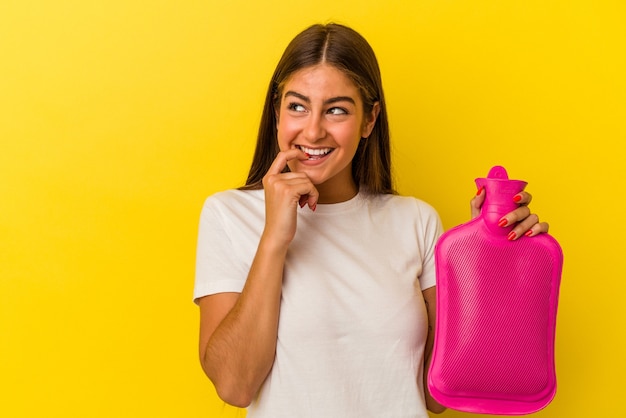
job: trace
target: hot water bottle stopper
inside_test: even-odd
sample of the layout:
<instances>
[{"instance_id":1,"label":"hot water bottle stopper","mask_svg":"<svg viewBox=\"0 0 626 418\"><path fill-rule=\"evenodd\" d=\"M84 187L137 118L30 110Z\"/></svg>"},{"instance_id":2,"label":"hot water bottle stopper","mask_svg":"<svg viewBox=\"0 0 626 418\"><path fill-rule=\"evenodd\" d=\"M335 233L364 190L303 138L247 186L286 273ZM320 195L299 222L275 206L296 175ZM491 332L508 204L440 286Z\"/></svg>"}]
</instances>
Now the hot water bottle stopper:
<instances>
[{"instance_id":1,"label":"hot water bottle stopper","mask_svg":"<svg viewBox=\"0 0 626 418\"><path fill-rule=\"evenodd\" d=\"M519 180L510 180L504 167L494 166L486 177L476 179L476 186L485 188L486 195L479 217L444 232L437 244L435 252L437 281L437 313L434 345L427 386L435 400L449 408L466 412L487 414L520 415L536 412L550 403L556 392L556 378L554 350L557 308L563 261L563 255L560 245L552 236L546 233L531 237L523 236L511 242L507 237L513 227L498 226L501 217L518 207L512 198L524 189L527 183Z\"/></svg>"}]
</instances>

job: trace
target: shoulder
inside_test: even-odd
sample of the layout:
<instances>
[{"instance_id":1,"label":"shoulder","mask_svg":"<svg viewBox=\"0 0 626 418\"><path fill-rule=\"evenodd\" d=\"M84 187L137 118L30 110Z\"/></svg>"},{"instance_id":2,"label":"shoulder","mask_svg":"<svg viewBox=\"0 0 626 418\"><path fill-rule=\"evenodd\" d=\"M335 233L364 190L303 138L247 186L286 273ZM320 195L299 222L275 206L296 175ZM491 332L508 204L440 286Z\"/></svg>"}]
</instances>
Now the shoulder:
<instances>
[{"instance_id":1,"label":"shoulder","mask_svg":"<svg viewBox=\"0 0 626 418\"><path fill-rule=\"evenodd\" d=\"M204 208L212 209L216 210L221 209L236 209L240 207L254 207L264 204L264 195L263 190L248 190L228 189L208 196L204 202Z\"/></svg>"},{"instance_id":2,"label":"shoulder","mask_svg":"<svg viewBox=\"0 0 626 418\"><path fill-rule=\"evenodd\" d=\"M207 197L204 202L201 213L201 219L221 219L225 222L238 218L255 217L264 212L264 194L263 190L248 190L228 189L230 190L221 191Z\"/></svg>"},{"instance_id":3,"label":"shoulder","mask_svg":"<svg viewBox=\"0 0 626 418\"><path fill-rule=\"evenodd\" d=\"M402 231L402 233L411 233L408 231L414 231L420 239L430 241L434 240L443 233L443 226L439 215L435 208L428 203L418 198L412 196L392 195L379 195L371 198L372 204L378 209L369 209L373 213L378 213L371 218L376 218L376 222L396 231Z\"/></svg>"},{"instance_id":4,"label":"shoulder","mask_svg":"<svg viewBox=\"0 0 626 418\"><path fill-rule=\"evenodd\" d=\"M428 203L418 198L411 196L395 195L387 194L385 195L369 195L367 200L371 202L370 204L377 207L381 210L393 212L399 215L403 214L410 217L418 216L423 219L433 218L438 220L439 216L434 207Z\"/></svg>"}]
</instances>

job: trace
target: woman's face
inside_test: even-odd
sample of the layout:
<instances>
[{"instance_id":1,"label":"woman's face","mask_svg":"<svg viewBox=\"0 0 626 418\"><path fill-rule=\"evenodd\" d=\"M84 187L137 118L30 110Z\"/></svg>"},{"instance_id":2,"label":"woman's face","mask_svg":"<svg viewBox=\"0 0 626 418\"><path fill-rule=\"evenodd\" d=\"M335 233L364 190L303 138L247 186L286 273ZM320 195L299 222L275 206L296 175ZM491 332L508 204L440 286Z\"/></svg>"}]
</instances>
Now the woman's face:
<instances>
[{"instance_id":1,"label":"woman's face","mask_svg":"<svg viewBox=\"0 0 626 418\"><path fill-rule=\"evenodd\" d=\"M375 123L378 112L378 102L370 114L364 115L361 97L355 84L342 72L333 66L322 64L298 70L286 82L283 89L277 116L278 146L283 151L297 147L310 156L308 160L290 160L289 165L290 171L306 173L320 193L320 200L328 203L347 200L355 195L357 189L351 174L351 164L361 138L369 136Z\"/></svg>"}]
</instances>

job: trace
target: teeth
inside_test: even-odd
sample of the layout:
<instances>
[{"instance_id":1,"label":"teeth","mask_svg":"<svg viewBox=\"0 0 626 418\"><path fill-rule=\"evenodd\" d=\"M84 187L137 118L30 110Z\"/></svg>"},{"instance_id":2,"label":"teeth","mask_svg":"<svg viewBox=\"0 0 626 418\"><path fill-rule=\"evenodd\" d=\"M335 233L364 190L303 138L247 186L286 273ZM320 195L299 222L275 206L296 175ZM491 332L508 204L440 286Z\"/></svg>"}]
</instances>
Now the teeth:
<instances>
[{"instance_id":1,"label":"teeth","mask_svg":"<svg viewBox=\"0 0 626 418\"><path fill-rule=\"evenodd\" d=\"M298 146L301 150L307 154L316 156L325 155L331 152L333 148L323 148L315 149L302 146Z\"/></svg>"}]
</instances>

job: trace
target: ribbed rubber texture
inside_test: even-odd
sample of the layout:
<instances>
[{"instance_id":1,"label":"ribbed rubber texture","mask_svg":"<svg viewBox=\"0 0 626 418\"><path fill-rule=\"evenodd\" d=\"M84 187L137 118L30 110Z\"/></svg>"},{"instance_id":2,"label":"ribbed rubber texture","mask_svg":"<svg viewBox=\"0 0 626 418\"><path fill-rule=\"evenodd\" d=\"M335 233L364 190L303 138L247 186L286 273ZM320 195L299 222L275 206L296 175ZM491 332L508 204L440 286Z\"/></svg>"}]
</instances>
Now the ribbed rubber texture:
<instances>
[{"instance_id":1,"label":"ribbed rubber texture","mask_svg":"<svg viewBox=\"0 0 626 418\"><path fill-rule=\"evenodd\" d=\"M531 413L543 408L552 400L556 391L556 377L554 351L557 306L563 256L557 241L547 234L510 241L503 235L494 234L481 217L450 230L439 239L436 250L437 278L437 315L434 350L429 375L428 386L432 396L443 405L460 411L487 414L518 415Z\"/></svg>"},{"instance_id":2,"label":"ribbed rubber texture","mask_svg":"<svg viewBox=\"0 0 626 418\"><path fill-rule=\"evenodd\" d=\"M513 245L497 247L487 241L474 246L479 240L476 233L451 244L449 248L448 283L443 298L447 299L446 315L442 315L442 327L446 328L448 336L443 354L448 360L441 365L440 380L447 391L462 391L489 394L494 397L522 394L531 395L544 391L550 381L548 365L549 342L552 335L549 309L550 304L552 259L542 246L538 247L528 240L528 246ZM472 270L477 263L493 273L479 281L463 280L467 277L481 274ZM537 263L549 266L531 277L527 277ZM494 249L500 254L496 259L492 256ZM466 263L467 258L477 262ZM457 373L461 369L465 370L463 374ZM475 351L474 347L485 347Z\"/></svg>"}]
</instances>

